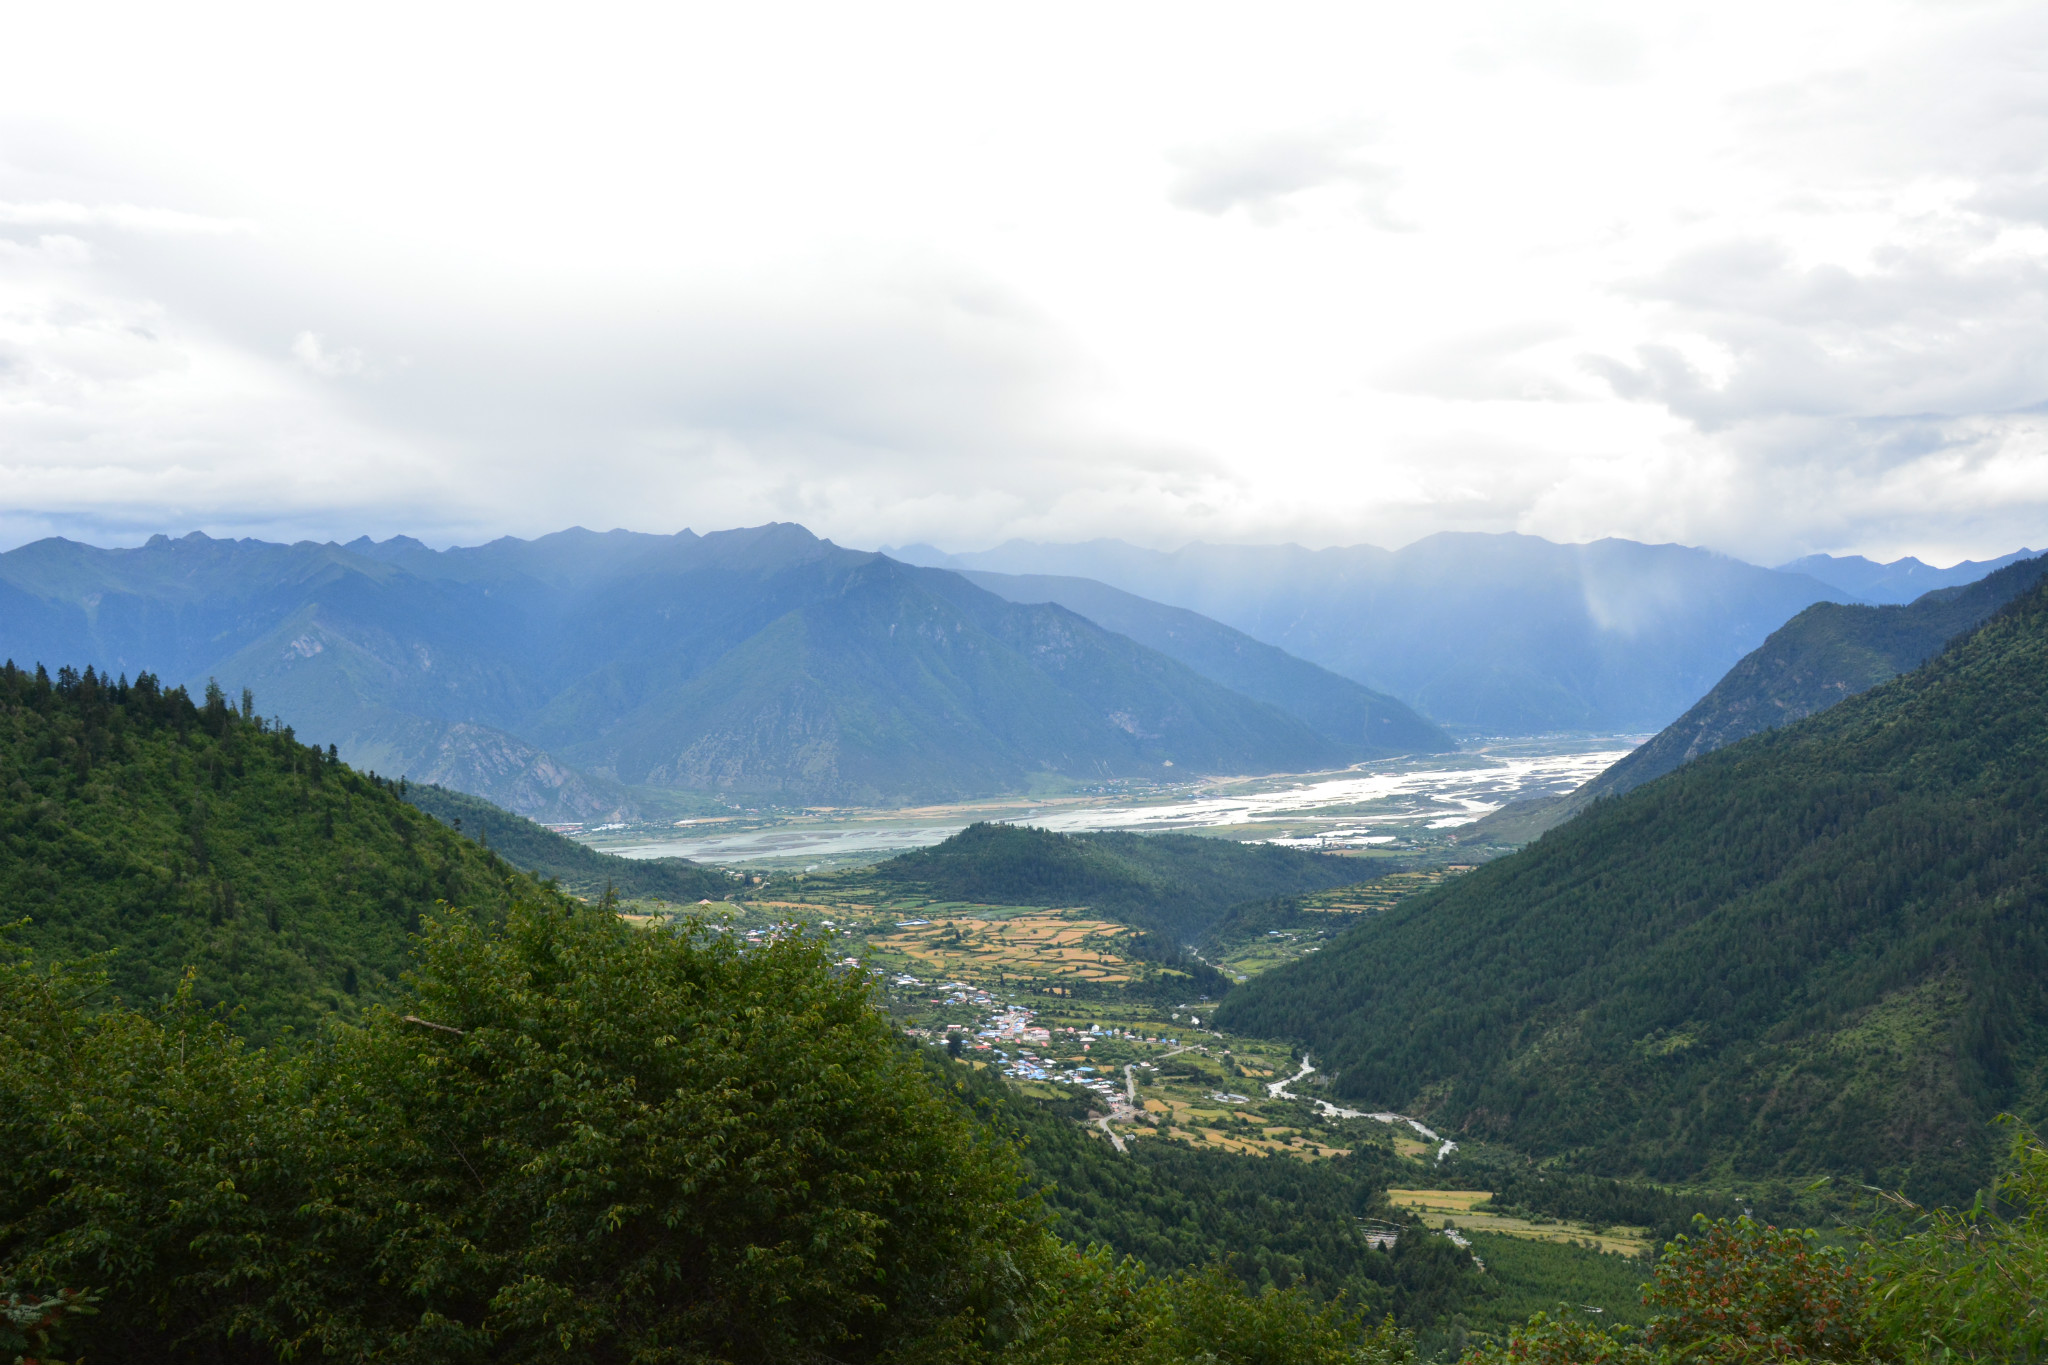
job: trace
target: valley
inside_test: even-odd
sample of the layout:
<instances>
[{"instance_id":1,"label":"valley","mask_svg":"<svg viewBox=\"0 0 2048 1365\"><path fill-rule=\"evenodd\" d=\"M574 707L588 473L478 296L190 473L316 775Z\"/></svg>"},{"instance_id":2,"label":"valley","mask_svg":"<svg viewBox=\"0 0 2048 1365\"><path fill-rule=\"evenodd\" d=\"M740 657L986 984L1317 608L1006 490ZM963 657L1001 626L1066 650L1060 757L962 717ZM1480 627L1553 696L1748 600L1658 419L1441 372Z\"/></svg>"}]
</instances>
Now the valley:
<instances>
[{"instance_id":1,"label":"valley","mask_svg":"<svg viewBox=\"0 0 2048 1365\"><path fill-rule=\"evenodd\" d=\"M1412 1329L1420 1358L1447 1361L1563 1301L1615 1323L1644 1322L1649 1254L1708 1217L1720 1236L1745 1236L1738 1215L1854 1238L1858 1192L1880 1181L1957 1206L1997 1168L1993 1118L2039 1112L2036 804L2046 596L1995 597L2034 569L2016 564L1954 610L1986 624L1912 668L1951 618L1927 606L1810 612L1844 641L1905 622L1899 674L1828 706L1829 673L1795 679L1823 704L1595 804L1528 849L1494 832L1513 810L1581 797L1632 741L1602 736L1518 737L1320 768L1069 777L970 801L822 805L695 791L690 814L536 823L471 793L361 771L224 691L0 666L0 874L27 908L0 1033L0 1082L45 1117L17 1130L26 1170L56 1169L38 1134L60 1123L187 1124L179 1150L316 1152L302 1165L247 1177L281 1227L357 1160L355 1130L396 1124L364 1161L409 1210L428 1186L470 1200L558 1198L507 1141L579 1170L649 1111L634 1095L674 1096L659 1121L714 1172L722 1138L693 1126L702 1103L738 1103L762 1160L883 1149L933 1191L966 1166L917 1146L947 1133L988 1162L983 1195L1040 1209L1019 1227L1059 1260L1092 1245L1175 1294L1203 1276L1249 1305L1354 1303ZM51 1234L36 1274L75 1279L68 1235ZM115 1163L154 1149L116 1132L85 1144ZM72 1217L35 1188L7 1195L36 1218ZM795 1138L772 1132L789 1106L817 1106ZM214 1077L180 1091L194 1039ZM67 1047L92 1053L54 1078L40 1058ZM514 1246L537 1224L525 1213L489 1235ZM651 1189L683 1177L666 1158L646 1168ZM1233 714L1268 726L1276 713L1248 699ZM217 1196L245 1178L197 1167Z\"/></svg>"},{"instance_id":2,"label":"valley","mask_svg":"<svg viewBox=\"0 0 2048 1365\"><path fill-rule=\"evenodd\" d=\"M1022 1100L1074 1112L1107 1148L1123 1155L1158 1144L1221 1156L1324 1162L1355 1156L1383 1163L1408 1186L1388 1193L1390 1211L1413 1213L1435 1229L1451 1214L1458 1230L1543 1243L1561 1255L1601 1253L1637 1258L1648 1248L1645 1230L1488 1210L1488 1194L1445 1165L1459 1145L1410 1116L1357 1111L1328 1103L1328 1081L1288 1042L1218 1030L1211 1015L1216 1003L1191 976L1144 953L1144 930L1081 906L1003 905L896 894L857 870L785 881L776 877L724 900L684 908L640 902L625 911L636 923L690 925L756 947L800 934L824 940L842 969L868 972L903 1036L976 1069L1000 1074ZM1392 871L1361 859L1363 881L1291 898L1290 910L1306 927L1231 931L1231 919L1210 932L1199 959L1242 981L1317 950L1353 925L1461 873L1462 869Z\"/></svg>"},{"instance_id":3,"label":"valley","mask_svg":"<svg viewBox=\"0 0 2048 1365\"><path fill-rule=\"evenodd\" d=\"M0 182L0 1365L2048 1365L2048 549L2048 411L2048 3L1007 6L28 5L9 15Z\"/></svg>"},{"instance_id":4,"label":"valley","mask_svg":"<svg viewBox=\"0 0 2048 1365\"><path fill-rule=\"evenodd\" d=\"M1627 754L1641 736L1572 737L1487 741L1456 753L1383 760L1337 771L1106 785L1091 790L906 808L751 809L672 822L639 821L576 833L593 848L631 858L672 857L758 871L827 871L860 866L942 841L977 820L998 820L1057 830L1201 831L1240 841L1268 840L1292 847L1441 860L1458 858L1457 831L1508 803L1561 795L1576 789Z\"/></svg>"}]
</instances>

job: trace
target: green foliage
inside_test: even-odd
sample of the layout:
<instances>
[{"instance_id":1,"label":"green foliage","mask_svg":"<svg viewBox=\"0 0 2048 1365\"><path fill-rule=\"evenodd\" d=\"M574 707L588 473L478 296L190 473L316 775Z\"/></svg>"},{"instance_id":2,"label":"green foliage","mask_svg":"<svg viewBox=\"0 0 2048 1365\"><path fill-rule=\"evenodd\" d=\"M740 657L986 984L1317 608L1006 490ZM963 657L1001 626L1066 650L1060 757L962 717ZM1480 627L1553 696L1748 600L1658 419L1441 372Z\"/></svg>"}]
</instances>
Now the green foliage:
<instances>
[{"instance_id":1,"label":"green foliage","mask_svg":"<svg viewBox=\"0 0 2048 1365\"><path fill-rule=\"evenodd\" d=\"M1234 990L1217 1013L1223 1028L1304 1040L1335 1075L1337 1092L1597 1170L1669 1180L1742 1180L1841 1171L1931 1197L1967 1201L1993 1163L1988 1120L2003 1109L2041 1113L2048 1038L2048 842L2038 837L2048 806L2048 595L2038 588L1922 669L1785 729L1755 736L1586 813L1527 849L1402 903L1319 953Z\"/></svg>"},{"instance_id":2,"label":"green foliage","mask_svg":"<svg viewBox=\"0 0 2048 1365\"><path fill-rule=\"evenodd\" d=\"M1661 1365L1660 1358L1624 1331L1617 1332L1573 1316L1569 1309L1561 1308L1554 1314L1538 1312L1503 1343L1489 1343L1462 1358L1462 1365Z\"/></svg>"},{"instance_id":3,"label":"green foliage","mask_svg":"<svg viewBox=\"0 0 2048 1365\"><path fill-rule=\"evenodd\" d=\"M94 1315L97 1296L89 1291L63 1290L51 1295L24 1295L16 1291L0 1292L0 1352L13 1353L16 1365L66 1365L50 1353L53 1346L61 1347L77 1319Z\"/></svg>"},{"instance_id":4,"label":"green foliage","mask_svg":"<svg viewBox=\"0 0 2048 1365\"><path fill-rule=\"evenodd\" d=\"M1666 1248L1643 1299L1654 1315L1639 1340L1626 1328L1611 1330L1593 1326L1562 1309L1554 1316L1540 1313L1503 1343L1486 1346L1467 1358L1468 1365L1526 1362L1547 1365L1706 1365L1710 1362L1744 1365L1789 1361L1857 1361L1883 1357L1870 1325L1867 1278L1842 1250L1821 1245L1813 1232L1784 1231L1743 1219L1702 1224L1697 1237L1680 1237Z\"/></svg>"},{"instance_id":5,"label":"green foliage","mask_svg":"<svg viewBox=\"0 0 2048 1365\"><path fill-rule=\"evenodd\" d=\"M87 1012L79 974L9 968L0 1069L10 1119L0 1133L0 1262L19 1283L91 1284L107 1298L81 1342L111 1359L161 1358L180 1350L265 1359L272 1353L367 1361L588 1360L951 1359L1022 1323L1047 1245L1018 1189L1016 1159L930 1084L922 1064L898 1044L858 974L834 975L819 944L796 938L746 952L719 938L631 931L610 914L543 900L517 902L500 930L458 913L429 920L414 993L315 1050L253 1050L183 996L158 1015Z\"/></svg>"},{"instance_id":6,"label":"green foliage","mask_svg":"<svg viewBox=\"0 0 2048 1365\"><path fill-rule=\"evenodd\" d=\"M1854 1250L1829 1244L1811 1231L1787 1231L1742 1218L1700 1223L1698 1234L1668 1244L1643 1299L1652 1316L1641 1336L1592 1326L1567 1314L1534 1316L1527 1325L1468 1357L1468 1365L1539 1361L1551 1365L1694 1365L1787 1361L2010 1362L2021 1365L2048 1360L2048 1149L2024 1126L2007 1118L2012 1140L1998 1184L1966 1210L1923 1209L1896 1195L1885 1197L1892 1216L1867 1229Z\"/></svg>"},{"instance_id":7,"label":"green foliage","mask_svg":"<svg viewBox=\"0 0 2048 1365\"><path fill-rule=\"evenodd\" d=\"M129 1000L163 999L191 966L195 1001L232 1003L246 1012L239 1026L261 1039L288 1027L307 1032L328 1014L353 1015L364 1001L390 996L407 959L408 936L437 901L480 907L503 906L514 871L365 778L258 718L248 697L237 709L215 688L201 705L145 674L131 685L64 669L55 680L0 666L0 901L34 919L23 940L48 960L104 954L112 987Z\"/></svg>"},{"instance_id":8,"label":"green foliage","mask_svg":"<svg viewBox=\"0 0 2048 1365\"><path fill-rule=\"evenodd\" d=\"M688 904L706 898L721 899L731 891L734 881L723 872L679 858L635 859L602 853L479 797L436 785L404 783L399 792L405 800L538 879L554 881L564 890L587 896L602 896L608 889L627 899L649 899Z\"/></svg>"},{"instance_id":9,"label":"green foliage","mask_svg":"<svg viewBox=\"0 0 2048 1365\"><path fill-rule=\"evenodd\" d=\"M1890 1201L1907 1226L1875 1231L1866 1246L1867 1260L1877 1287L1873 1314L1883 1333L1936 1361L2048 1361L2048 1148L2027 1128L2008 1119L2011 1141L2001 1179L1966 1210L1924 1209L1896 1197Z\"/></svg>"},{"instance_id":10,"label":"green foliage","mask_svg":"<svg viewBox=\"0 0 2048 1365\"><path fill-rule=\"evenodd\" d=\"M1656 1316L1645 1334L1646 1344L1677 1361L1859 1360L1870 1352L1867 1278L1842 1249L1823 1245L1812 1231L1779 1230L1745 1218L1704 1224L1695 1237L1680 1237L1668 1246L1643 1297Z\"/></svg>"},{"instance_id":11,"label":"green foliage","mask_svg":"<svg viewBox=\"0 0 2048 1365\"><path fill-rule=\"evenodd\" d=\"M1141 835L1125 833L1061 834L1021 825L976 823L937 846L897 856L859 875L885 892L926 895L934 899L1034 906L1085 906L1100 914L1164 933L1180 944L1192 941L1232 906L1247 900L1349 884L1362 880L1362 864L1338 856L1182 834Z\"/></svg>"},{"instance_id":12,"label":"green foliage","mask_svg":"<svg viewBox=\"0 0 2048 1365\"><path fill-rule=\"evenodd\" d=\"M1580 1246L1467 1230L1474 1252L1485 1263L1485 1273L1456 1312L1475 1330L1500 1333L1529 1319L1533 1314L1565 1304L1582 1311L1598 1310L1597 1319L1610 1327L1618 1323L1640 1326L1648 1320L1640 1295L1652 1272L1648 1260Z\"/></svg>"},{"instance_id":13,"label":"green foliage","mask_svg":"<svg viewBox=\"0 0 2048 1365\"><path fill-rule=\"evenodd\" d=\"M1015 1365L1178 1365L1184 1362L1214 1362L1218 1365L1412 1365L1419 1360L1413 1336L1386 1318L1371 1331L1362 1331L1358 1316L1338 1304L1320 1302L1300 1291L1268 1288L1255 1294L1219 1267L1171 1277L1151 1277L1136 1263L1097 1248L1064 1256L1043 1287L1043 1309L1031 1329L1004 1357Z\"/></svg>"}]
</instances>

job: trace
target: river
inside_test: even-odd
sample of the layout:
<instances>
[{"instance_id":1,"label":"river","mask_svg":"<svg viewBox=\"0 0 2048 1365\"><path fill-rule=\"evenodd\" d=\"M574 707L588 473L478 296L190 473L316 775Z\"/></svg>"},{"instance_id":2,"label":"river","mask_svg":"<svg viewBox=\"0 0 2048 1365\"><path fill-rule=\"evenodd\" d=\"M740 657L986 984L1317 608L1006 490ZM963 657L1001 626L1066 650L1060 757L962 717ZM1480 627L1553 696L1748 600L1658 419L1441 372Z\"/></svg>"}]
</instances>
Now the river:
<instances>
[{"instance_id":1,"label":"river","mask_svg":"<svg viewBox=\"0 0 2048 1365\"><path fill-rule=\"evenodd\" d=\"M766 821L720 831L696 829L651 838L646 826L589 841L608 852L639 858L675 856L721 865L834 867L862 863L940 842L976 819L1004 820L1060 831L1226 831L1233 837L1311 848L1400 846L1477 820L1510 801L1571 791L1627 753L1634 737L1604 740L1521 740L1443 756L1387 761L1335 772L1205 780L1133 796L1095 795L1032 802L1021 800L918 810L832 812Z\"/></svg>"}]
</instances>

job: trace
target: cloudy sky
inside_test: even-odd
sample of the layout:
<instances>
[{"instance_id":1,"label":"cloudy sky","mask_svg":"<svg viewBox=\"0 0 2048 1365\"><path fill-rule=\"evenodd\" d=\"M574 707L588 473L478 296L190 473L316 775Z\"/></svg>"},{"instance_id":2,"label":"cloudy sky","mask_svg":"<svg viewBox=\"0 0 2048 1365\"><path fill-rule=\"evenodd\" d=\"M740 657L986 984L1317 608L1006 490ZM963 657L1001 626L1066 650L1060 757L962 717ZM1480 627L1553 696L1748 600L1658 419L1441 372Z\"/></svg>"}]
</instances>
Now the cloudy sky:
<instances>
[{"instance_id":1,"label":"cloudy sky","mask_svg":"<svg viewBox=\"0 0 2048 1365\"><path fill-rule=\"evenodd\" d=\"M1687 541L1769 563L1814 549L1950 560L2048 544L2048 6L1995 4L1333 5L952 4L15 7L0 55L0 548L52 533L129 544L157 531L320 538L407 532L439 544L582 525L705 530L784 517L860 547L919 540L969 550L1011 537L1402 543L1444 528Z\"/></svg>"}]
</instances>

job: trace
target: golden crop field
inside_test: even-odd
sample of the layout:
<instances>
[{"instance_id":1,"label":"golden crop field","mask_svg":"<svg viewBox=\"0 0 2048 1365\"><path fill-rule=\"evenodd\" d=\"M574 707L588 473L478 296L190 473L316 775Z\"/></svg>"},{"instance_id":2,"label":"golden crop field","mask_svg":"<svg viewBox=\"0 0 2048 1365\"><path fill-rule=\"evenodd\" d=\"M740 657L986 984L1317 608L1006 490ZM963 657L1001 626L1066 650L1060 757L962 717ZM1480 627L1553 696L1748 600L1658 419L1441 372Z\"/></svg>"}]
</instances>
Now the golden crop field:
<instances>
[{"instance_id":1,"label":"golden crop field","mask_svg":"<svg viewBox=\"0 0 2048 1365\"><path fill-rule=\"evenodd\" d=\"M1628 1227L1593 1228L1587 1225L1560 1221L1537 1222L1507 1215L1475 1211L1474 1206L1492 1198L1486 1191L1391 1189L1387 1193L1388 1201L1398 1207L1410 1209L1435 1226L1447 1217L1463 1232L1491 1232L1525 1239L1574 1244L1591 1244L1602 1250L1638 1256L1649 1248L1648 1229Z\"/></svg>"},{"instance_id":2,"label":"golden crop field","mask_svg":"<svg viewBox=\"0 0 2048 1365\"><path fill-rule=\"evenodd\" d=\"M1087 982L1112 983L1131 981L1130 964L1116 951L1117 941L1136 932L1130 927L1101 920L1072 918L1055 912L992 919L960 916L874 935L870 941L876 948L902 954L922 964L933 975L986 977L991 975L1065 977Z\"/></svg>"}]
</instances>

